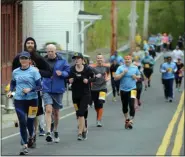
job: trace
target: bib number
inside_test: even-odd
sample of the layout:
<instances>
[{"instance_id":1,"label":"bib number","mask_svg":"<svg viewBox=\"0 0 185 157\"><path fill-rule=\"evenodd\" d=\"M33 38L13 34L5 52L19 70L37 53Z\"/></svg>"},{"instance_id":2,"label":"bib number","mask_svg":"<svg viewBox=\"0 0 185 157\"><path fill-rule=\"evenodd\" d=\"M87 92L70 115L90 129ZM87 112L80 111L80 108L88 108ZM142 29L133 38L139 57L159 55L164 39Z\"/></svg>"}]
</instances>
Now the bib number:
<instances>
[{"instance_id":1,"label":"bib number","mask_svg":"<svg viewBox=\"0 0 185 157\"><path fill-rule=\"evenodd\" d=\"M112 72L112 76L114 77L115 76L115 72Z\"/></svg>"},{"instance_id":2,"label":"bib number","mask_svg":"<svg viewBox=\"0 0 185 157\"><path fill-rule=\"evenodd\" d=\"M131 98L136 98L137 92L136 90L131 90Z\"/></svg>"},{"instance_id":3,"label":"bib number","mask_svg":"<svg viewBox=\"0 0 185 157\"><path fill-rule=\"evenodd\" d=\"M99 95L99 100L104 100L105 102L106 94L105 92L100 92Z\"/></svg>"},{"instance_id":4,"label":"bib number","mask_svg":"<svg viewBox=\"0 0 185 157\"><path fill-rule=\"evenodd\" d=\"M35 118L37 114L38 108L39 107L34 107L30 106L29 109L28 114L28 118Z\"/></svg>"},{"instance_id":5,"label":"bib number","mask_svg":"<svg viewBox=\"0 0 185 157\"><path fill-rule=\"evenodd\" d=\"M139 56L135 56L134 60L135 58L135 60L139 60Z\"/></svg>"},{"instance_id":6,"label":"bib number","mask_svg":"<svg viewBox=\"0 0 185 157\"><path fill-rule=\"evenodd\" d=\"M78 109L78 105L77 104L73 104L75 109L76 112Z\"/></svg>"},{"instance_id":7,"label":"bib number","mask_svg":"<svg viewBox=\"0 0 185 157\"><path fill-rule=\"evenodd\" d=\"M168 72L172 72L172 68L168 68Z\"/></svg>"},{"instance_id":8,"label":"bib number","mask_svg":"<svg viewBox=\"0 0 185 157\"><path fill-rule=\"evenodd\" d=\"M145 68L149 68L150 67L149 64L145 64Z\"/></svg>"},{"instance_id":9,"label":"bib number","mask_svg":"<svg viewBox=\"0 0 185 157\"><path fill-rule=\"evenodd\" d=\"M179 77L182 77L183 76L182 73L179 73Z\"/></svg>"}]
</instances>

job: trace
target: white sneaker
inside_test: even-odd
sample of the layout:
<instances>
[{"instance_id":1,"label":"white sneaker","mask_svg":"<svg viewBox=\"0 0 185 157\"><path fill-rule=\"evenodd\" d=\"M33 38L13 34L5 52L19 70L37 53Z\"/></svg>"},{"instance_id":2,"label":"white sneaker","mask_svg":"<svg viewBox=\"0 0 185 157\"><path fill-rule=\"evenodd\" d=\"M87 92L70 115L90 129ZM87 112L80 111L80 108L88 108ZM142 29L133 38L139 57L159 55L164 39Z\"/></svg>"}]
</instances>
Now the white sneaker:
<instances>
[{"instance_id":1,"label":"white sneaker","mask_svg":"<svg viewBox=\"0 0 185 157\"><path fill-rule=\"evenodd\" d=\"M60 141L60 139L58 135L58 132L54 132L54 141L55 143L59 143Z\"/></svg>"}]
</instances>

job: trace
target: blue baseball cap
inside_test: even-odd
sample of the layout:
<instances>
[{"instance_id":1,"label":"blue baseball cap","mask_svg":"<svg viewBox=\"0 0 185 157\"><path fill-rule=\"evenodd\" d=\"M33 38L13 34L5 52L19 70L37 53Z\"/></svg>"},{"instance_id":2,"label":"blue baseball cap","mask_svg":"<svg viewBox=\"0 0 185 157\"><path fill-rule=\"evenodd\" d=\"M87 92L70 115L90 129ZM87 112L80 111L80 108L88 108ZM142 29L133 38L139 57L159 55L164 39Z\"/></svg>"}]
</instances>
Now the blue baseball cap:
<instances>
[{"instance_id":1,"label":"blue baseball cap","mask_svg":"<svg viewBox=\"0 0 185 157\"><path fill-rule=\"evenodd\" d=\"M25 57L30 58L31 56L29 52L25 51L23 51L22 53L21 51L19 58L21 57Z\"/></svg>"}]
</instances>

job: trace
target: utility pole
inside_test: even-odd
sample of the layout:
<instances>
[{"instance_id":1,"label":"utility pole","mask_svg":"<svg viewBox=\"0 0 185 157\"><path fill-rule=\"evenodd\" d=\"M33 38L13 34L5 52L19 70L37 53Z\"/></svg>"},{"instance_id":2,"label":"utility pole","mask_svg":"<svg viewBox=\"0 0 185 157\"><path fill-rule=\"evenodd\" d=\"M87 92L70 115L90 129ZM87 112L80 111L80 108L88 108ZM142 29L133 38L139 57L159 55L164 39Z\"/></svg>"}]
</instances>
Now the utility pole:
<instances>
[{"instance_id":1,"label":"utility pole","mask_svg":"<svg viewBox=\"0 0 185 157\"><path fill-rule=\"evenodd\" d=\"M116 2L115 0L111 0L111 26L112 30L111 39L111 50L110 55L112 56L117 49L117 13Z\"/></svg>"},{"instance_id":2,"label":"utility pole","mask_svg":"<svg viewBox=\"0 0 185 157\"><path fill-rule=\"evenodd\" d=\"M149 11L149 0L145 0L144 14L144 24L143 29L144 27L143 34L143 39L147 39L148 37L148 25Z\"/></svg>"},{"instance_id":3,"label":"utility pole","mask_svg":"<svg viewBox=\"0 0 185 157\"><path fill-rule=\"evenodd\" d=\"M136 1L131 1L131 11L128 17L130 22L129 24L130 28L130 34L129 38L130 46L130 50L132 53L132 50L135 46L135 38L136 32L137 22L136 22L138 18L138 16L136 12Z\"/></svg>"}]
</instances>

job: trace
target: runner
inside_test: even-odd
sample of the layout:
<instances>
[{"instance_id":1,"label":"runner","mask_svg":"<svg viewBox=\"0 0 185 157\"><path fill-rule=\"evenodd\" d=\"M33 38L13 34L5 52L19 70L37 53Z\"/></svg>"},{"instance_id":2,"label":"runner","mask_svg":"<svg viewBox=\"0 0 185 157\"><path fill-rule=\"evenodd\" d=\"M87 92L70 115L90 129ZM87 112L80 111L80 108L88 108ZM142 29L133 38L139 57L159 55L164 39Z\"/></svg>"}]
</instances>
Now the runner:
<instances>
[{"instance_id":1,"label":"runner","mask_svg":"<svg viewBox=\"0 0 185 157\"><path fill-rule=\"evenodd\" d=\"M184 65L181 61L181 58L178 58L176 63L177 69L176 73L175 74L176 89L180 92L182 91L181 88L182 79L183 77Z\"/></svg>"},{"instance_id":2,"label":"runner","mask_svg":"<svg viewBox=\"0 0 185 157\"><path fill-rule=\"evenodd\" d=\"M20 155L24 155L28 154L28 139L27 130L28 128L29 135L29 139L33 139L34 135L34 119L36 116L38 108L38 103L37 105L38 98L37 91L41 90L42 89L41 82L41 77L39 73L34 67L30 66L30 61L31 63L30 56L31 58L30 53L25 51L19 54L19 60L21 65L22 66L13 70L11 85L10 91L7 96L10 98L12 96L12 92L13 92L15 88L14 102L15 110L16 111L19 122L21 141L22 149L21 147Z\"/></svg>"},{"instance_id":3,"label":"runner","mask_svg":"<svg viewBox=\"0 0 185 157\"><path fill-rule=\"evenodd\" d=\"M46 48L47 53L46 60L47 62L50 66L53 72L53 76L50 78L43 78L43 83L42 81L43 89L43 99L45 107L45 117L47 129L46 140L48 142L52 142L53 140L53 138L51 134L51 125L52 119L51 117L53 112L54 120L54 142L57 143L60 141L58 130L58 126L60 115L60 114L59 110L63 108L62 100L64 92L65 92L65 80L69 75L70 68L66 60L62 58L62 56L58 53L56 53L56 46L52 44L48 44Z\"/></svg>"},{"instance_id":4,"label":"runner","mask_svg":"<svg viewBox=\"0 0 185 157\"><path fill-rule=\"evenodd\" d=\"M148 51L145 52L145 57L143 59L141 63L142 63L143 67L143 71L145 79L144 83L145 81L145 91L146 91L148 86L149 88L151 84L151 77L153 72L154 60L151 56L150 56Z\"/></svg>"},{"instance_id":5,"label":"runner","mask_svg":"<svg viewBox=\"0 0 185 157\"><path fill-rule=\"evenodd\" d=\"M94 102L94 106L97 113L97 127L102 127L102 123L103 109L103 105L105 102L106 95L107 91L106 83L109 79L109 66L103 63L103 56L102 54L98 54L96 57L96 59L97 63L91 65L93 68L95 75L100 74L101 77L96 79L96 81L92 83L91 90L92 98L92 102Z\"/></svg>"},{"instance_id":6,"label":"runner","mask_svg":"<svg viewBox=\"0 0 185 157\"><path fill-rule=\"evenodd\" d=\"M110 57L110 62L114 62L112 61L115 60L116 58L116 60L119 65L124 64L124 60L122 56L118 55L118 52L116 51L113 53L115 54Z\"/></svg>"},{"instance_id":7,"label":"runner","mask_svg":"<svg viewBox=\"0 0 185 157\"><path fill-rule=\"evenodd\" d=\"M135 53L134 51L132 55L133 61L137 61L141 62L141 61L144 57L144 51L141 51L139 46L137 46L136 49Z\"/></svg>"},{"instance_id":8,"label":"runner","mask_svg":"<svg viewBox=\"0 0 185 157\"><path fill-rule=\"evenodd\" d=\"M161 77L162 85L163 83L164 96L166 100L167 98L166 92L167 94L164 83L164 78L163 80L164 76L163 77L164 73L161 72L162 67L163 63L166 63L167 62L167 58L168 57L164 56L164 61L160 66L160 72L162 73Z\"/></svg>"},{"instance_id":9,"label":"runner","mask_svg":"<svg viewBox=\"0 0 185 157\"><path fill-rule=\"evenodd\" d=\"M78 140L86 140L87 138L87 128L85 124L85 119L87 119L88 109L88 105L90 102L91 94L90 87L90 83L95 80L93 71L92 70L89 66L85 66L83 65L83 61L84 59L82 54L81 53L77 53L71 58L74 59L75 59L75 65L71 67L70 73L69 76L69 83L72 84L72 98L75 110L76 110L76 114L78 121Z\"/></svg>"},{"instance_id":10,"label":"runner","mask_svg":"<svg viewBox=\"0 0 185 157\"><path fill-rule=\"evenodd\" d=\"M163 82L165 87L166 95L165 93L166 97L166 101L169 102L167 101L172 102L173 100L173 88L174 76L175 78L174 74L177 70L177 67L175 63L173 62L172 61L172 57L169 55L165 57L167 57L167 62L162 64L161 69L162 74L163 72Z\"/></svg>"},{"instance_id":11,"label":"runner","mask_svg":"<svg viewBox=\"0 0 185 157\"><path fill-rule=\"evenodd\" d=\"M28 37L25 41L24 46L24 51L28 51L30 53L31 57L32 64L39 72L41 76L41 77L45 77L47 78L52 76L52 72L50 67L47 63L44 58L37 54L39 53L36 52L37 48L36 42L32 37ZM42 115L41 119L45 118L44 117L44 111L42 105L42 101L41 94L42 93L38 92L38 108L37 117L41 116ZM36 134L38 126L38 122L36 117L34 122L35 130L35 134L34 138L29 140L28 147L36 148ZM18 54L14 59L12 65L12 71L17 68L21 66L19 59L20 54ZM44 129L43 127L42 130L44 132L39 132L45 134ZM42 121L44 121L43 119Z\"/></svg>"},{"instance_id":12,"label":"runner","mask_svg":"<svg viewBox=\"0 0 185 157\"><path fill-rule=\"evenodd\" d=\"M115 76L115 80L120 80L120 92L122 104L122 110L125 117L125 128L128 129L128 128L132 129L133 122L135 115L135 110L134 105L136 97L137 90L136 87L136 80L140 78L140 73L137 67L136 66L131 64L132 63L132 59L131 56L125 56L125 65L121 65L117 70ZM129 119L128 112L128 105L129 107L130 111L129 113L130 117Z\"/></svg>"},{"instance_id":13,"label":"runner","mask_svg":"<svg viewBox=\"0 0 185 157\"><path fill-rule=\"evenodd\" d=\"M178 47L177 45L175 50L173 50L172 55L173 62L177 63L178 62L178 58L182 59L183 55L184 56L183 52L179 49L179 45Z\"/></svg>"},{"instance_id":14,"label":"runner","mask_svg":"<svg viewBox=\"0 0 185 157\"><path fill-rule=\"evenodd\" d=\"M120 65L118 64L116 59L114 60L113 61L110 68L111 78L111 83L113 94L113 101L116 101L116 93L119 97L119 87L120 81L115 81L114 79L114 75L117 69Z\"/></svg>"},{"instance_id":15,"label":"runner","mask_svg":"<svg viewBox=\"0 0 185 157\"><path fill-rule=\"evenodd\" d=\"M142 71L141 70L141 64L137 62L134 61L133 64L138 67L140 74L141 77L137 79L136 85L137 89L137 94L136 99L137 97L136 101L136 105L135 105L137 109L137 106L141 106L142 102L141 104L141 100L140 100L143 87L144 75Z\"/></svg>"}]
</instances>

